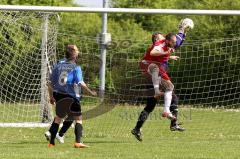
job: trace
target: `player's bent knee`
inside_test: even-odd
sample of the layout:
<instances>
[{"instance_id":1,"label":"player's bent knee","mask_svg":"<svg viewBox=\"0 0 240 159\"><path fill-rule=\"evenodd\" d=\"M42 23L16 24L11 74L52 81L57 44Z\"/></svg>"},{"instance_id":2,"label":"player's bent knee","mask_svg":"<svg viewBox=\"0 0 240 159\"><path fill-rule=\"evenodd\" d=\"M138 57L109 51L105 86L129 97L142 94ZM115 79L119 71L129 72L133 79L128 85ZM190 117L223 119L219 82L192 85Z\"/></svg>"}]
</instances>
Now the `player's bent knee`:
<instances>
[{"instance_id":1,"label":"player's bent knee","mask_svg":"<svg viewBox=\"0 0 240 159\"><path fill-rule=\"evenodd\" d=\"M174 86L170 80L166 80L162 79L162 85L165 91L173 91L174 90Z\"/></svg>"},{"instance_id":2,"label":"player's bent knee","mask_svg":"<svg viewBox=\"0 0 240 159\"><path fill-rule=\"evenodd\" d=\"M60 117L56 116L54 119L54 122L58 124L60 124L62 120Z\"/></svg>"},{"instance_id":3,"label":"player's bent knee","mask_svg":"<svg viewBox=\"0 0 240 159\"><path fill-rule=\"evenodd\" d=\"M78 123L82 124L82 115L80 116L76 116L75 119L76 123Z\"/></svg>"},{"instance_id":4,"label":"player's bent knee","mask_svg":"<svg viewBox=\"0 0 240 159\"><path fill-rule=\"evenodd\" d=\"M82 120L76 120L76 123L82 124Z\"/></svg>"},{"instance_id":5,"label":"player's bent knee","mask_svg":"<svg viewBox=\"0 0 240 159\"><path fill-rule=\"evenodd\" d=\"M159 68L156 64L152 63L148 66L148 71L151 75L154 71L159 72Z\"/></svg>"}]
</instances>

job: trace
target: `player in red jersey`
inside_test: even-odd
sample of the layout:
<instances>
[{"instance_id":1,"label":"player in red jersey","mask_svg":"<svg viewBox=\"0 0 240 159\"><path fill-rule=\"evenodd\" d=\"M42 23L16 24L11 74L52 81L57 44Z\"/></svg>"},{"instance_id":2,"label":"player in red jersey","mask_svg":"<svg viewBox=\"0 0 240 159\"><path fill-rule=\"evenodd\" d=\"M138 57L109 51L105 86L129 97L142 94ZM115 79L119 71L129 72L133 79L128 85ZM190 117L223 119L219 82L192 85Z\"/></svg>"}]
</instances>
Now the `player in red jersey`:
<instances>
[{"instance_id":1,"label":"player in red jersey","mask_svg":"<svg viewBox=\"0 0 240 159\"><path fill-rule=\"evenodd\" d=\"M172 94L174 87L173 83L172 83L167 71L168 60L171 59L176 60L180 57L176 56L172 56L170 55L174 52L174 48L177 42L177 39L175 34L170 33L165 36L165 37L160 34L157 36L159 36L159 40L154 43L153 44L147 51L142 60L140 63L140 67L143 72L152 79L153 84L155 93L154 97L157 99L162 95L159 89L160 82L162 84L161 85L164 89L164 111L162 115L164 117L166 117L172 120L175 120L175 118L170 111L170 106L172 99Z\"/></svg>"},{"instance_id":2,"label":"player in red jersey","mask_svg":"<svg viewBox=\"0 0 240 159\"><path fill-rule=\"evenodd\" d=\"M164 92L164 111L163 116L171 119L170 130L173 131L184 131L185 129L180 127L177 122L178 106L178 98L173 91L174 87L169 76L167 72L168 62L169 59L177 60L180 57L176 56L171 56L175 49L181 46L185 39L186 33L191 29L193 29L193 21L191 27L186 23L186 19L183 19L180 23L179 27L179 31L176 35L169 33L165 37L160 33L154 33L152 36L152 45L148 49L146 53L140 63L140 67L143 73L147 76L151 78L154 86L155 93L154 97L147 98L147 102L145 108L140 114L137 122L135 128L130 132L135 136L137 140L142 141L141 132L140 130L143 125L147 119L149 115L154 109L157 103L157 99L162 95L159 89L159 85L161 84L161 88Z\"/></svg>"}]
</instances>

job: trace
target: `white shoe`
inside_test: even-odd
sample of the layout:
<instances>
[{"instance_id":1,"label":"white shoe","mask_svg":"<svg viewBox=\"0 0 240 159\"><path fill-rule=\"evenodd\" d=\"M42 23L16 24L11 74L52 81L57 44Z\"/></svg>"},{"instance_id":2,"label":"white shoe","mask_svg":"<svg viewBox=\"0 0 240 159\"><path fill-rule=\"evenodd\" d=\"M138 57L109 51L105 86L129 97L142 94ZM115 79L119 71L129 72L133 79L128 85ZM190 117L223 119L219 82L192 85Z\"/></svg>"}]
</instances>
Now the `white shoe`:
<instances>
[{"instance_id":1,"label":"white shoe","mask_svg":"<svg viewBox=\"0 0 240 159\"><path fill-rule=\"evenodd\" d=\"M61 137L61 135L60 137L58 132L56 135L56 139L60 142L59 143L63 144L64 142L64 136Z\"/></svg>"},{"instance_id":2,"label":"white shoe","mask_svg":"<svg viewBox=\"0 0 240 159\"><path fill-rule=\"evenodd\" d=\"M47 141L49 141L51 137L51 133L48 131L47 130L44 134L45 137Z\"/></svg>"}]
</instances>

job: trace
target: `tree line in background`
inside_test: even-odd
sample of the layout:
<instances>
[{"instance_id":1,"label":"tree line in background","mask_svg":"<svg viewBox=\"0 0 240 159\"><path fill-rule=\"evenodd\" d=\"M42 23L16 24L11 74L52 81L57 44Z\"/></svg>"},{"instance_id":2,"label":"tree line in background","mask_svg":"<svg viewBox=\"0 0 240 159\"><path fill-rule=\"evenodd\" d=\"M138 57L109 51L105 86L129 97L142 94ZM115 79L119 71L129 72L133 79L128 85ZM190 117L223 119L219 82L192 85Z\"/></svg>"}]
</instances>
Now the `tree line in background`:
<instances>
[{"instance_id":1,"label":"tree line in background","mask_svg":"<svg viewBox=\"0 0 240 159\"><path fill-rule=\"evenodd\" d=\"M186 16L194 20L195 24L195 29L189 33L184 46L175 53L181 56L182 60L172 63L170 69L176 89L177 93L185 104L205 104L209 103L217 105L229 105L239 103L239 96L240 92L239 85L239 70L240 66L239 39L240 16L210 16L202 15L200 16L190 15ZM177 26L179 22L186 15L167 15L135 14L124 14L119 13L108 15L108 31L112 36L112 43L109 47L107 57L107 91L111 96L114 92L114 98L124 101L129 101L140 100L130 91L126 91L136 80L130 78L140 78L139 73L132 70L138 70L138 61L143 55L146 49L151 43L151 36L152 32L161 32L165 33L172 32L177 32ZM87 69L86 74L87 78L94 87L99 84L98 72L96 64L96 60L100 53L99 47L96 41L96 37L101 31L101 14L89 13L59 13L61 20L58 28L58 46L59 58L63 58L63 50L65 45L69 43L74 43L81 48L83 69ZM169 8L174 9L239 9L240 5L240 1L236 0L228 1L221 0L217 1L213 0L161 0L157 1L145 0L133 1L135 0L111 0L111 7L128 8L160 8L165 9ZM6 35L6 28L1 28L0 36L1 44L1 54L9 54L9 57L15 57L15 60L19 60L20 56L24 56L41 45L41 39L33 36L34 30L18 29L22 34L11 37L13 34ZM78 6L71 0L0 0L0 4L22 5L73 6ZM10 69L17 69L9 65L1 68L5 76L12 76ZM22 51L24 47L24 54L20 52L18 56L12 54L16 54L16 50ZM9 27L8 32L15 32L14 28ZM7 91L9 86L1 86ZM39 26L39 24L33 22L33 25ZM32 37L32 39L27 39L23 37ZM33 42L31 47L29 40ZM15 43L14 47L9 43ZM94 64L94 69L90 68ZM14 53L11 49L15 49ZM5 58L2 55L1 59Z\"/></svg>"}]
</instances>

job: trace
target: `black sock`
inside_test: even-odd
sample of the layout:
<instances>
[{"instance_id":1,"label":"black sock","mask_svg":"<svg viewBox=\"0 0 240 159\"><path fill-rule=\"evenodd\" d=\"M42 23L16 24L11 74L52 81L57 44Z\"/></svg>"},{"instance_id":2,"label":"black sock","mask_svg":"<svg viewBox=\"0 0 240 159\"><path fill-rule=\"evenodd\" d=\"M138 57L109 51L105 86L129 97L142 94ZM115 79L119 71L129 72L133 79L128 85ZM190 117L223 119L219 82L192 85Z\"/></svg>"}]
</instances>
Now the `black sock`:
<instances>
[{"instance_id":1,"label":"black sock","mask_svg":"<svg viewBox=\"0 0 240 159\"><path fill-rule=\"evenodd\" d=\"M173 116L174 115L176 118L176 120L171 121L171 126L170 124L171 127L176 126L177 122L178 110L178 100L179 100L174 91L172 95L172 100L170 108L170 110Z\"/></svg>"},{"instance_id":2,"label":"black sock","mask_svg":"<svg viewBox=\"0 0 240 159\"><path fill-rule=\"evenodd\" d=\"M171 126L176 126L177 122L177 120L173 120L171 120ZM172 116L173 114L176 118L177 119L178 113L178 111L172 111Z\"/></svg>"},{"instance_id":3,"label":"black sock","mask_svg":"<svg viewBox=\"0 0 240 159\"><path fill-rule=\"evenodd\" d=\"M139 131L142 126L147 119L149 114L147 111L143 110L140 114L136 125L135 128L135 129Z\"/></svg>"},{"instance_id":4,"label":"black sock","mask_svg":"<svg viewBox=\"0 0 240 159\"><path fill-rule=\"evenodd\" d=\"M157 100L153 97L151 97L147 99L146 107L144 109L140 114L136 125L135 128L135 129L139 131L142 126L147 119L149 115L154 109L157 103Z\"/></svg>"},{"instance_id":5,"label":"black sock","mask_svg":"<svg viewBox=\"0 0 240 159\"><path fill-rule=\"evenodd\" d=\"M64 136L64 135L66 132L70 127L73 122L72 120L65 120L63 123L63 125L59 132L59 136L61 137Z\"/></svg>"},{"instance_id":6,"label":"black sock","mask_svg":"<svg viewBox=\"0 0 240 159\"><path fill-rule=\"evenodd\" d=\"M82 124L78 123L76 123L75 126L75 139L76 143L80 143L81 142L82 132L83 129Z\"/></svg>"},{"instance_id":7,"label":"black sock","mask_svg":"<svg viewBox=\"0 0 240 159\"><path fill-rule=\"evenodd\" d=\"M52 125L54 122L55 118L54 118L52 123L51 124L51 125L48 131L51 132L51 130L50 130Z\"/></svg>"},{"instance_id":8,"label":"black sock","mask_svg":"<svg viewBox=\"0 0 240 159\"><path fill-rule=\"evenodd\" d=\"M55 144L55 138L58 131L59 125L59 124L53 122L49 130L51 134L50 144L56 145Z\"/></svg>"}]
</instances>

